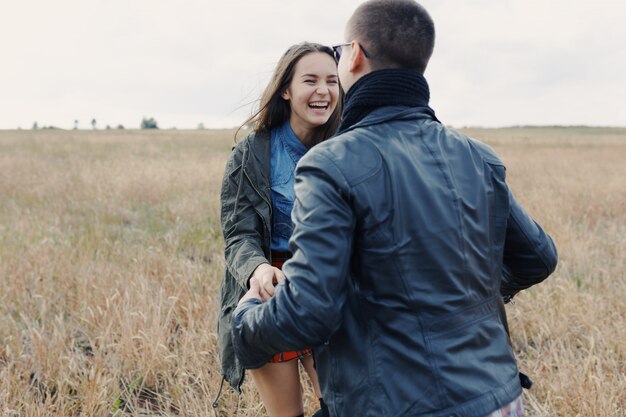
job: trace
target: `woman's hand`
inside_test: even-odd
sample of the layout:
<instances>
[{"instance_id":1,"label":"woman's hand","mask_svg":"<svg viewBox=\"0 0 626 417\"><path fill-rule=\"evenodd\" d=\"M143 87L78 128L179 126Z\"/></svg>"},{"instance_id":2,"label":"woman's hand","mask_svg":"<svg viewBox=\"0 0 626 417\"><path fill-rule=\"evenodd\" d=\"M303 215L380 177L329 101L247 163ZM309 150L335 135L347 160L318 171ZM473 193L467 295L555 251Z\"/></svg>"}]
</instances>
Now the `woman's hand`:
<instances>
[{"instance_id":1,"label":"woman's hand","mask_svg":"<svg viewBox=\"0 0 626 417\"><path fill-rule=\"evenodd\" d=\"M261 299L259 282L253 276L249 281L250 288L239 301L238 304L239 305L245 301L251 299Z\"/></svg>"},{"instance_id":2,"label":"woman's hand","mask_svg":"<svg viewBox=\"0 0 626 417\"><path fill-rule=\"evenodd\" d=\"M285 277L281 270L266 263L262 263L253 272L250 282L250 287L252 290L252 281L253 279L257 281L259 285L259 294L263 302L266 301L274 295L274 287L284 281Z\"/></svg>"}]
</instances>

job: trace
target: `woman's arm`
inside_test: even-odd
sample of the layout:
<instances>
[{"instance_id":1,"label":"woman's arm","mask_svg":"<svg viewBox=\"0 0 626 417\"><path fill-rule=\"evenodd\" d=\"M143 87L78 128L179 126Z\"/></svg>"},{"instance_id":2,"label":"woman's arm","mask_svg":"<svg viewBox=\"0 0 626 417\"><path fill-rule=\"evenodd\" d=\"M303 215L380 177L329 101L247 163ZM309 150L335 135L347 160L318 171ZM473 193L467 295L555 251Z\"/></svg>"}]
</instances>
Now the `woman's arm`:
<instances>
[{"instance_id":1,"label":"woman's arm","mask_svg":"<svg viewBox=\"0 0 626 417\"><path fill-rule=\"evenodd\" d=\"M248 193L255 192L250 185L245 183L246 179L242 170L242 164L245 157L245 151L243 146L237 146L233 151L227 163L221 189L221 225L224 238L226 267L243 289L248 289L248 281L252 274L259 265L269 263L263 250L263 232L264 224L249 198Z\"/></svg>"}]
</instances>

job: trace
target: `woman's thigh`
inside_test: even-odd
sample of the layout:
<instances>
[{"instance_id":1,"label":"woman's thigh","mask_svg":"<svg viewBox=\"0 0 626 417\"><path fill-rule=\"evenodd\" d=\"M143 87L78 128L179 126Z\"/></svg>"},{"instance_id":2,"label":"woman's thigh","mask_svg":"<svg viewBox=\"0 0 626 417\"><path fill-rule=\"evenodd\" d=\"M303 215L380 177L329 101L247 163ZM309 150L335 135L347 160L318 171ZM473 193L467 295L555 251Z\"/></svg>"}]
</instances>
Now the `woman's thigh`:
<instances>
[{"instance_id":1,"label":"woman's thigh","mask_svg":"<svg viewBox=\"0 0 626 417\"><path fill-rule=\"evenodd\" d=\"M321 392L318 377L316 371L314 367L314 363L313 356L311 355L301 360L301 361L305 370L308 375L312 385L315 394L317 398L321 398Z\"/></svg>"},{"instance_id":2,"label":"woman's thigh","mask_svg":"<svg viewBox=\"0 0 626 417\"><path fill-rule=\"evenodd\" d=\"M291 360L291 361L275 363L269 363L259 368L248 371L251 376L265 406L267 412L270 417L296 417L303 413L303 403L298 364L298 360Z\"/></svg>"}]
</instances>

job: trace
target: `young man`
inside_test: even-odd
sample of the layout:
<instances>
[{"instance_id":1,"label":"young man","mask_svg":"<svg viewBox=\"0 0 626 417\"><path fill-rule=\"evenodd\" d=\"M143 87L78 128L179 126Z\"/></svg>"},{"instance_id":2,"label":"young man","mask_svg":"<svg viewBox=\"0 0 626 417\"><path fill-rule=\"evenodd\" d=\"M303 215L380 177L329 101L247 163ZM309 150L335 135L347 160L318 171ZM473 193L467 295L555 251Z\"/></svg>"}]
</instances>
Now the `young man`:
<instances>
[{"instance_id":1,"label":"young man","mask_svg":"<svg viewBox=\"0 0 626 417\"><path fill-rule=\"evenodd\" d=\"M323 396L332 416L444 416L483 417L508 411L521 416L521 389L518 370L499 311L503 295L511 295L545 279L556 268L557 256L553 241L524 211L506 186L504 165L490 148L440 124L428 106L429 90L423 74L434 46L434 24L426 11L412 0L371 0L360 5L347 24L345 43L335 47L341 83L347 92L339 135L313 148L298 164L293 215L295 228L290 243L293 256L284 266L286 281L277 287L274 297L262 304L255 279L233 315L233 337L236 353L246 368L263 365L273 353L313 346Z\"/></svg>"}]
</instances>

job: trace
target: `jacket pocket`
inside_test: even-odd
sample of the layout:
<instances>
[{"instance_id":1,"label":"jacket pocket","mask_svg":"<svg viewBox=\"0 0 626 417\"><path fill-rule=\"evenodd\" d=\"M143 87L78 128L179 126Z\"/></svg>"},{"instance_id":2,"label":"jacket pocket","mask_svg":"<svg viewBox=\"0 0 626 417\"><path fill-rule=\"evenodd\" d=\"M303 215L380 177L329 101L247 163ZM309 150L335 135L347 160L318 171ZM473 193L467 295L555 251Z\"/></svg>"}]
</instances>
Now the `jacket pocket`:
<instances>
[{"instance_id":1,"label":"jacket pocket","mask_svg":"<svg viewBox=\"0 0 626 417\"><path fill-rule=\"evenodd\" d=\"M496 299L493 297L482 302L427 323L425 329L425 336L427 347L443 391L444 407L459 404L498 388L516 376L517 370L514 357L509 345L506 332L497 313Z\"/></svg>"}]
</instances>

